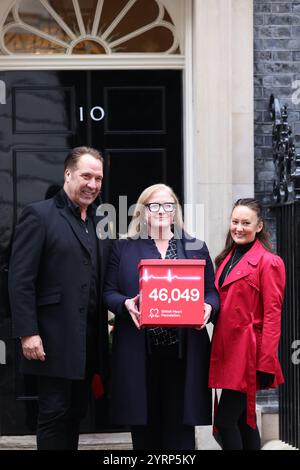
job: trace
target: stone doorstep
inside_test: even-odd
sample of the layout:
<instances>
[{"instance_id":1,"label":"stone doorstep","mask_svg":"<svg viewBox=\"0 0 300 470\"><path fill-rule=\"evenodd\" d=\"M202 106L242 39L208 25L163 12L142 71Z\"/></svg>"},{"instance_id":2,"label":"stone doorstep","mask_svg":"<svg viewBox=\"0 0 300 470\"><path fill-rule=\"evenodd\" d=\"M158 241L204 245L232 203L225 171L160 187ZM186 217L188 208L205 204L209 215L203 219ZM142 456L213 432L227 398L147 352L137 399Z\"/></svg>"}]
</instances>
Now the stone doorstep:
<instances>
[{"instance_id":1,"label":"stone doorstep","mask_svg":"<svg viewBox=\"0 0 300 470\"><path fill-rule=\"evenodd\" d=\"M79 446L79 450L132 450L132 445L130 433L100 433L98 434L84 434L80 435ZM34 435L24 436L0 436L0 450L36 450L36 439Z\"/></svg>"},{"instance_id":2,"label":"stone doorstep","mask_svg":"<svg viewBox=\"0 0 300 470\"><path fill-rule=\"evenodd\" d=\"M132 450L132 445L130 433L98 433L96 434L84 434L80 435L79 446L79 450ZM36 439L34 435L26 436L0 436L0 450L36 450ZM197 449L202 450L220 450L219 446L214 439L211 433L211 426L196 426L196 437ZM276 439L265 442L263 445L262 450L297 450L288 444Z\"/></svg>"},{"instance_id":3,"label":"stone doorstep","mask_svg":"<svg viewBox=\"0 0 300 470\"><path fill-rule=\"evenodd\" d=\"M123 432L125 433L107 433L85 434L80 434L79 445L79 450L132 450L132 444L130 433ZM24 436L0 436L0 450L36 450L36 437L33 435L26 435ZM206 450L220 450L219 446L214 439L211 432L212 428L211 426L197 426L195 430L196 443L197 449Z\"/></svg>"},{"instance_id":4,"label":"stone doorstep","mask_svg":"<svg viewBox=\"0 0 300 470\"><path fill-rule=\"evenodd\" d=\"M99 433L95 434L81 434L79 441L79 450L132 450L132 444L130 433ZM0 450L36 450L36 439L34 435L27 435L25 436L0 436ZM195 430L196 443L197 449L206 450L220 450L219 446L214 439L212 435L212 426L197 426Z\"/></svg>"}]
</instances>

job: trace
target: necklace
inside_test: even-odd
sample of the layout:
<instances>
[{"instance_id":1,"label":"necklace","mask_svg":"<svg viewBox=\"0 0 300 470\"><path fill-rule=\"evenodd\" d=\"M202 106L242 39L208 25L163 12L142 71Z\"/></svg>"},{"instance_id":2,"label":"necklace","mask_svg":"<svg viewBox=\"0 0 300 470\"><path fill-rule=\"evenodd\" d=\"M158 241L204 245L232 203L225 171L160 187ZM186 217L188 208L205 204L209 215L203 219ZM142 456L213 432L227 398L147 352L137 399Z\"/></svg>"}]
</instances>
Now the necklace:
<instances>
[{"instance_id":1,"label":"necklace","mask_svg":"<svg viewBox=\"0 0 300 470\"><path fill-rule=\"evenodd\" d=\"M236 251L237 250L235 250L232 257L230 261L230 263L226 272L224 279L225 280L232 269L238 262L240 260L239 256L235 261Z\"/></svg>"}]
</instances>

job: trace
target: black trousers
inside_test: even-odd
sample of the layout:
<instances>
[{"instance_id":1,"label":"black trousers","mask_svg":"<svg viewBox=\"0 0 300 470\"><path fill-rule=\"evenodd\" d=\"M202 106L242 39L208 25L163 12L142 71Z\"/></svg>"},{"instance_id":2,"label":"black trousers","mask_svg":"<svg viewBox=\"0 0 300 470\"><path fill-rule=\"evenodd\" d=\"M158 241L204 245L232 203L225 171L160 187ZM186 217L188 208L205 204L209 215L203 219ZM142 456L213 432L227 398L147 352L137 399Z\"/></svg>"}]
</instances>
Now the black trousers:
<instances>
[{"instance_id":1,"label":"black trousers","mask_svg":"<svg viewBox=\"0 0 300 470\"><path fill-rule=\"evenodd\" d=\"M38 376L39 409L37 427L37 446L38 450L77 450L78 446L80 421L85 416L87 409L91 386L91 376L83 380L71 380L53 377L46 377Z\"/></svg>"},{"instance_id":2,"label":"black trousers","mask_svg":"<svg viewBox=\"0 0 300 470\"><path fill-rule=\"evenodd\" d=\"M195 441L194 426L183 424L183 410L185 375L185 359L178 359L177 345L173 346L163 346L155 348L153 353L148 355L147 362L147 388L148 410L148 424L144 426L132 426L131 429L133 445L133 450L191 450L195 449Z\"/></svg>"},{"instance_id":3,"label":"black trousers","mask_svg":"<svg viewBox=\"0 0 300 470\"><path fill-rule=\"evenodd\" d=\"M247 398L246 394L236 391L227 389L223 389L217 411L215 423L219 431L223 450L260 450L261 445L259 432L257 427L254 429L248 425L246 421L247 415Z\"/></svg>"}]
</instances>

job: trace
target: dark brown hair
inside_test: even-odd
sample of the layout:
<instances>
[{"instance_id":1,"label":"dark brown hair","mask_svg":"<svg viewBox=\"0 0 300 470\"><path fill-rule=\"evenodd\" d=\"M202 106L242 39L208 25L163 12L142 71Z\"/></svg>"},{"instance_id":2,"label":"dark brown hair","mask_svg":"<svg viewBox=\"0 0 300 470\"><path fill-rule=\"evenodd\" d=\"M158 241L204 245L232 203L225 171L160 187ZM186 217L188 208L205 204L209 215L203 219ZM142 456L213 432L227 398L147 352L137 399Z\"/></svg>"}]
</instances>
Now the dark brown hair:
<instances>
[{"instance_id":1,"label":"dark brown hair","mask_svg":"<svg viewBox=\"0 0 300 470\"><path fill-rule=\"evenodd\" d=\"M78 162L81 157L81 156L86 154L90 155L101 162L103 164L104 159L103 158L102 153L97 150L93 148L85 146L79 146L81 147L76 147L71 150L67 156L64 162L64 170L65 172L67 168L71 170L72 170L76 169L77 165Z\"/></svg>"},{"instance_id":2,"label":"dark brown hair","mask_svg":"<svg viewBox=\"0 0 300 470\"><path fill-rule=\"evenodd\" d=\"M245 198L243 199L238 199L234 204L232 211L238 206L243 206L247 207L255 212L257 216L259 222L263 222L263 227L261 231L256 233L256 239L259 239L262 244L268 251L272 251L272 244L270 239L270 235L266 229L264 221L262 215L262 208L260 204L256 199L250 198ZM234 242L231 235L230 231L229 229L226 238L225 246L221 253L215 258L215 263L217 269L234 246Z\"/></svg>"}]
</instances>

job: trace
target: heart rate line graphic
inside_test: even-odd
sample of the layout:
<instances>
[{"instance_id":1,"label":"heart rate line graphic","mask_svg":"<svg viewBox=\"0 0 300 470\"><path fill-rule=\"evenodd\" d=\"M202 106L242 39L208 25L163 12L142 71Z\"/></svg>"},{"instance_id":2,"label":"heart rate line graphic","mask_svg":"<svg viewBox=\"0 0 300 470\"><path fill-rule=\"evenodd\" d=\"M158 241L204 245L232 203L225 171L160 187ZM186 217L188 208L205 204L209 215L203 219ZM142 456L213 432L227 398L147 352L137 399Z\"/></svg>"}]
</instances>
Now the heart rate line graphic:
<instances>
[{"instance_id":1,"label":"heart rate line graphic","mask_svg":"<svg viewBox=\"0 0 300 470\"><path fill-rule=\"evenodd\" d=\"M139 279L147 282L152 279L159 280L168 280L166 281L171 282L174 280L190 281L192 280L199 281L202 279L201 276L184 276L172 275L172 270L168 268L167 275L163 276L148 275L148 269L144 269L144 275Z\"/></svg>"}]
</instances>

